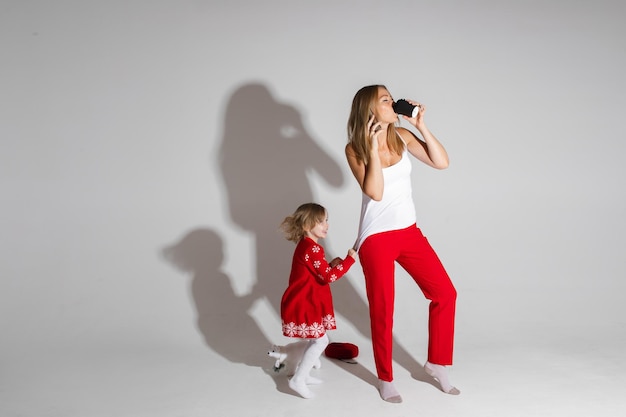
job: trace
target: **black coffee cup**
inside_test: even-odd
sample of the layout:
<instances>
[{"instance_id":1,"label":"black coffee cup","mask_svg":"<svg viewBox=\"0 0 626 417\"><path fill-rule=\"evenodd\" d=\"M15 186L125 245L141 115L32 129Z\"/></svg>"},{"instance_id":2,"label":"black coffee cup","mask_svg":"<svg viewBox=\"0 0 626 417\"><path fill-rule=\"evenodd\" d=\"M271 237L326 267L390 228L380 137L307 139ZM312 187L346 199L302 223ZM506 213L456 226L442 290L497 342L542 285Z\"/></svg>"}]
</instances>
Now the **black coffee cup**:
<instances>
[{"instance_id":1,"label":"black coffee cup","mask_svg":"<svg viewBox=\"0 0 626 417\"><path fill-rule=\"evenodd\" d=\"M411 104L404 99L399 99L398 101L394 102L392 106L395 113L408 116L409 117L416 117L419 111L419 107Z\"/></svg>"}]
</instances>

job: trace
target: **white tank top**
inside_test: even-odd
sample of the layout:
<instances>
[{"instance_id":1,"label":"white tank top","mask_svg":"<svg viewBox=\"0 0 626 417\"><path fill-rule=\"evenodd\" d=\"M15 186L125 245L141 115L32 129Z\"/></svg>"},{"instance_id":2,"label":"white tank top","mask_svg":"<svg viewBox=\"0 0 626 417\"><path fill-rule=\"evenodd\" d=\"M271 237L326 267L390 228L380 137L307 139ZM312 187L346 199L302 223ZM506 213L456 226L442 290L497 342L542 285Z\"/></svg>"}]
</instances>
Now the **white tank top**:
<instances>
[{"instance_id":1,"label":"white tank top","mask_svg":"<svg viewBox=\"0 0 626 417\"><path fill-rule=\"evenodd\" d=\"M375 201L363 193L358 237L354 247L357 251L368 236L383 232L404 229L416 223L416 215L414 203L412 197L411 172L412 166L406 146L400 161L389 167L382 169L384 185L383 195L381 201Z\"/></svg>"}]
</instances>

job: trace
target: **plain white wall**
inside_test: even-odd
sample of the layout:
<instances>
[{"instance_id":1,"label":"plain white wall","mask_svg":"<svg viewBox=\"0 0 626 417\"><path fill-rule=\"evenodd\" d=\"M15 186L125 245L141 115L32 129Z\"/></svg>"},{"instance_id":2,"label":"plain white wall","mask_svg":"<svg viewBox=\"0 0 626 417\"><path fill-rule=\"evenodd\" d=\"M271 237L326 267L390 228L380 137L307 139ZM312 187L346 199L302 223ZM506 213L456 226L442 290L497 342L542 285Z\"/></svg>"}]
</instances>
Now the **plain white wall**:
<instances>
[{"instance_id":1,"label":"plain white wall","mask_svg":"<svg viewBox=\"0 0 626 417\"><path fill-rule=\"evenodd\" d=\"M344 256L356 233L361 195L344 160L345 126L353 93L364 85L384 82L393 94L425 102L429 126L448 149L452 166L443 172L414 164L415 197L419 222L443 260L459 291L458 345L462 348L465 334L483 332L486 341L529 339L535 326L554 328L557 336L612 319L597 332L610 333L623 323L623 308L626 199L624 193L626 33L624 4L612 1L441 2L313 1L56 1L3 1L0 5L0 196L2 209L0 247L0 319L2 360L27 368L41 352L112 351L167 346L177 350L200 345L233 362L246 362L246 351L231 346L281 341L275 305L285 286L293 246L276 233L277 224L301 202L314 199L329 208L331 228L326 244L331 256ZM358 266L334 290L344 329L367 333L361 274ZM397 330L402 334L413 311L425 322L425 306L413 284L401 279ZM234 324L248 329L246 336L228 333Z\"/></svg>"}]
</instances>

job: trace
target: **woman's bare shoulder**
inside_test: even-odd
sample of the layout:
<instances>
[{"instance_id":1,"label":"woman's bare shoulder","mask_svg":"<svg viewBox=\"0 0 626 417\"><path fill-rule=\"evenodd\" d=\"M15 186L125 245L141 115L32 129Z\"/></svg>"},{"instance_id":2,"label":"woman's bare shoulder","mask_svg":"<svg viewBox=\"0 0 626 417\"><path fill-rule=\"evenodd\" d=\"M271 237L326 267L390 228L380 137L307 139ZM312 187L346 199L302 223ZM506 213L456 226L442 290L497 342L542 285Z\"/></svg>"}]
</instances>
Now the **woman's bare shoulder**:
<instances>
[{"instance_id":1,"label":"woman's bare shoulder","mask_svg":"<svg viewBox=\"0 0 626 417\"><path fill-rule=\"evenodd\" d=\"M356 156L357 154L352 143L350 142L346 144L345 149L345 154L348 159L357 159Z\"/></svg>"},{"instance_id":2,"label":"woman's bare shoulder","mask_svg":"<svg viewBox=\"0 0 626 417\"><path fill-rule=\"evenodd\" d=\"M403 127L396 127L396 132L400 135L406 145L418 139L417 138L414 133L407 129Z\"/></svg>"}]
</instances>

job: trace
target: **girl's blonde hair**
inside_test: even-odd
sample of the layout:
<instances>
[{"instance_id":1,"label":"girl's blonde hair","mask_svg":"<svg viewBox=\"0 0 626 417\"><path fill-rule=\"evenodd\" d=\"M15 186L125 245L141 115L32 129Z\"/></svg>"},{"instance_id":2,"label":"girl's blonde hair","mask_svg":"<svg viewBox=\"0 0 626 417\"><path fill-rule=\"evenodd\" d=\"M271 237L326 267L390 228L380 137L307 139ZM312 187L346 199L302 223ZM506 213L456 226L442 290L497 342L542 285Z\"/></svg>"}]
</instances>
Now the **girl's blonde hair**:
<instances>
[{"instance_id":1,"label":"girl's blonde hair","mask_svg":"<svg viewBox=\"0 0 626 417\"><path fill-rule=\"evenodd\" d=\"M358 160L363 161L366 165L369 160L370 154L370 140L367 125L368 121L372 114L372 110L378 99L378 94L379 88L388 89L383 85L370 85L362 88L356 93L353 99L347 126L348 140L352 147ZM403 152L405 147L404 142L398 137L394 124L389 124L387 131L387 142L391 150L399 154Z\"/></svg>"},{"instance_id":2,"label":"girl's blonde hair","mask_svg":"<svg viewBox=\"0 0 626 417\"><path fill-rule=\"evenodd\" d=\"M283 232L286 239L298 243L305 235L307 230L312 229L316 224L325 220L327 212L323 206L315 203L305 203L298 207L296 211L291 215L286 217L281 224L280 228Z\"/></svg>"}]
</instances>

